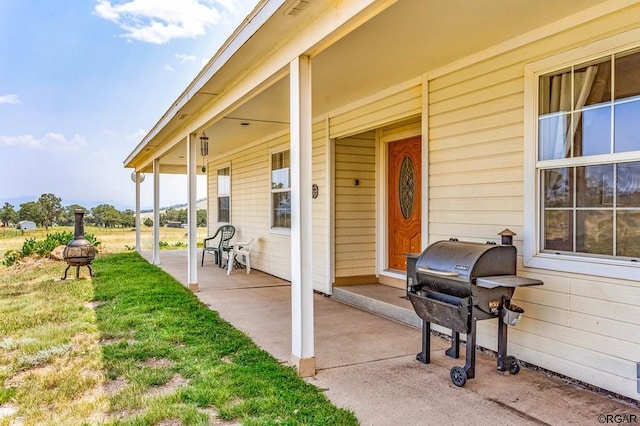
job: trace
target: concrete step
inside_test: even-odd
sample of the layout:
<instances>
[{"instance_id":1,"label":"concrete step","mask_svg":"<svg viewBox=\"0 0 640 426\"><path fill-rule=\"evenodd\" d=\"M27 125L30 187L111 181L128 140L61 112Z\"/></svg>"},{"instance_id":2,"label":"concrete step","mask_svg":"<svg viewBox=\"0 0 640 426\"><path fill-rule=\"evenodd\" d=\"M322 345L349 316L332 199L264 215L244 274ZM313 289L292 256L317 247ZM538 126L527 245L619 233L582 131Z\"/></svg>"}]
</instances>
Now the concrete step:
<instances>
[{"instance_id":1,"label":"concrete step","mask_svg":"<svg viewBox=\"0 0 640 426\"><path fill-rule=\"evenodd\" d=\"M405 299L405 290L380 284L370 284L366 285L361 285L334 287L332 297L335 300L374 314L382 316L415 328L421 328L421 320L416 314L412 306L410 301Z\"/></svg>"}]
</instances>

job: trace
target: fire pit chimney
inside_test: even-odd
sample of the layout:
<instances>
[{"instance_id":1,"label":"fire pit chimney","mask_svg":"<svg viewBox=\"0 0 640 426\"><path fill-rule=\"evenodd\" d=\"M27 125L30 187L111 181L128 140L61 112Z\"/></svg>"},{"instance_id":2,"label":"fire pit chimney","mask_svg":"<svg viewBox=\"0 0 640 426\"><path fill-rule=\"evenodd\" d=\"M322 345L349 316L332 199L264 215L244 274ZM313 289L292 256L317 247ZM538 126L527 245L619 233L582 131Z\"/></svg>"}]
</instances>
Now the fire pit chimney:
<instances>
[{"instance_id":1,"label":"fire pit chimney","mask_svg":"<svg viewBox=\"0 0 640 426\"><path fill-rule=\"evenodd\" d=\"M68 264L64 274L63 280L67 278L67 272L71 266L76 266L76 278L79 278L79 272L80 266L87 266L89 270L90 276L93 276L90 264L95 257L96 253L96 249L94 245L85 238L84 231L84 219L83 221L84 212L81 208L74 211L75 219L75 232L74 239L68 243L63 253L63 258Z\"/></svg>"}]
</instances>

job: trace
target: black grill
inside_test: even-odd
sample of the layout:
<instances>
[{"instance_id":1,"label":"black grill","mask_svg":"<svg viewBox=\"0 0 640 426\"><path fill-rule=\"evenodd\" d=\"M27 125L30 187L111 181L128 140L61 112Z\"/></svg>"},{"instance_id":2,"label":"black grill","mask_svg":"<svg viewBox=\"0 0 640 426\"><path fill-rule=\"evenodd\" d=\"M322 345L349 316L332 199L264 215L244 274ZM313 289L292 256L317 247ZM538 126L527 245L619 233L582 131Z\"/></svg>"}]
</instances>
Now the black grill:
<instances>
[{"instance_id":1,"label":"black grill","mask_svg":"<svg viewBox=\"0 0 640 426\"><path fill-rule=\"evenodd\" d=\"M433 243L419 255L407 255L407 294L418 316L423 319L422 342L422 351L416 358L423 363L430 363L430 334L431 322L452 330L452 346L445 352L449 356L459 359L460 333L467 333L465 366L451 368L451 379L456 386L463 386L467 380L475 377L476 321L498 318L498 349L497 370L518 374L520 367L519 362L514 356L507 356L507 324L515 325L524 311L510 302L516 287L542 285L542 281L516 276L516 247L502 244L465 242L453 239Z\"/></svg>"}]
</instances>

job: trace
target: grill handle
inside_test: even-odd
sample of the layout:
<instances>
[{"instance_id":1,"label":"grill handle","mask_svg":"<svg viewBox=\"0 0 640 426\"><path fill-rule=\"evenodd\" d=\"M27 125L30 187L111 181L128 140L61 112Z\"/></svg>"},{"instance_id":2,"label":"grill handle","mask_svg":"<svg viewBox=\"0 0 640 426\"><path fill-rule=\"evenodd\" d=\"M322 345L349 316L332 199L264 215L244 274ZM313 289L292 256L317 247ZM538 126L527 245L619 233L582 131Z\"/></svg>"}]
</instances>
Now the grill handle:
<instances>
[{"instance_id":1,"label":"grill handle","mask_svg":"<svg viewBox=\"0 0 640 426\"><path fill-rule=\"evenodd\" d=\"M456 277L459 275L457 272L451 271L442 271L431 269L427 267L419 267L418 266L417 271L423 273L433 275L444 277Z\"/></svg>"}]
</instances>

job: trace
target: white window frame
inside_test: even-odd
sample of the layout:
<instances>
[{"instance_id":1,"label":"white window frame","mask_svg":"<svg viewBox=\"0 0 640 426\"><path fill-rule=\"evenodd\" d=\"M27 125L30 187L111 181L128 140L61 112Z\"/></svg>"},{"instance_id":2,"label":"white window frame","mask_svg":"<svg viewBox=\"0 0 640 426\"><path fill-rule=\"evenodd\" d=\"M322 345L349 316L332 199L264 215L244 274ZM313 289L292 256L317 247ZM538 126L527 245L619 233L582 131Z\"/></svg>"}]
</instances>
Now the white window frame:
<instances>
[{"instance_id":1,"label":"white window frame","mask_svg":"<svg viewBox=\"0 0 640 426\"><path fill-rule=\"evenodd\" d=\"M268 186L269 194L269 219L268 217L270 233L276 234L287 235L291 234L291 227L275 227L273 224L273 211L274 207L273 202L273 198L272 194L276 192L291 192L291 182L289 182L289 186L287 190L273 190L272 187L273 158L273 155L281 153L288 151L291 151L289 147L286 148L270 150L269 153L269 173Z\"/></svg>"},{"instance_id":2,"label":"white window frame","mask_svg":"<svg viewBox=\"0 0 640 426\"><path fill-rule=\"evenodd\" d=\"M634 49L640 47L640 29L635 29L608 38L536 61L525 66L524 75L524 193L524 227L523 266L528 267L614 278L637 280L640 275L640 263L628 260L593 257L584 254L572 255L570 253L556 254L541 251L541 215L540 182L537 165L538 141L537 131L538 115L538 82L540 76L610 55ZM640 160L637 156L623 153L614 156L627 155L630 160Z\"/></svg>"},{"instance_id":3,"label":"white window frame","mask_svg":"<svg viewBox=\"0 0 640 426\"><path fill-rule=\"evenodd\" d=\"M226 163L217 166L215 174L216 184L216 218L218 224L230 224L232 216L231 215L231 178L232 176L231 163ZM229 168L229 193L225 196L228 196L229 200L229 221L221 221L219 215L219 200L220 196L218 181L218 171Z\"/></svg>"}]
</instances>

